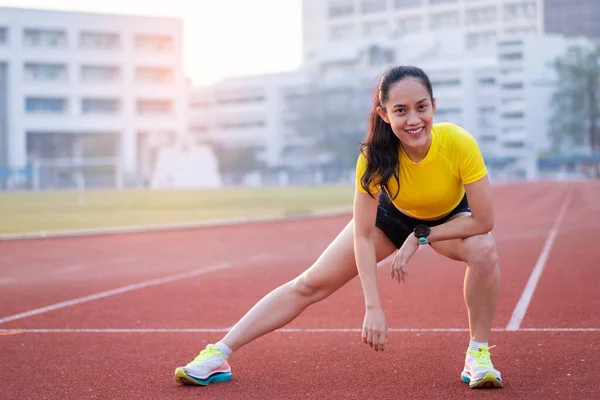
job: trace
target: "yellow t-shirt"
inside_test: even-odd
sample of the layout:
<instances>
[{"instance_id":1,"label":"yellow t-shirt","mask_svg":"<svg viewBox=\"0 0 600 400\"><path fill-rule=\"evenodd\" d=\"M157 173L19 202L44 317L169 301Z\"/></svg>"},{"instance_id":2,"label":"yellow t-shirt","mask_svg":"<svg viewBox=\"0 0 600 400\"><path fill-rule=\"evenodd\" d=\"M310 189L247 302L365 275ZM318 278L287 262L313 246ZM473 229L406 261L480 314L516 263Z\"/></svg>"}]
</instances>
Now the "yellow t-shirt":
<instances>
[{"instance_id":1,"label":"yellow t-shirt","mask_svg":"<svg viewBox=\"0 0 600 400\"><path fill-rule=\"evenodd\" d=\"M425 158L418 163L411 161L401 146L399 150L400 170L399 168L400 190L393 202L400 210L417 219L433 219L443 216L455 208L463 198L465 191L463 185L472 183L486 176L487 170L479 146L473 137L465 129L450 123L437 123L432 126L432 141L431 146ZM359 191L367 193L360 184L361 179L366 169L367 158L361 153L358 159L356 167L356 187ZM398 182L392 177L388 185L392 196L397 192ZM380 185L371 185L370 190L372 194L380 190Z\"/></svg>"}]
</instances>

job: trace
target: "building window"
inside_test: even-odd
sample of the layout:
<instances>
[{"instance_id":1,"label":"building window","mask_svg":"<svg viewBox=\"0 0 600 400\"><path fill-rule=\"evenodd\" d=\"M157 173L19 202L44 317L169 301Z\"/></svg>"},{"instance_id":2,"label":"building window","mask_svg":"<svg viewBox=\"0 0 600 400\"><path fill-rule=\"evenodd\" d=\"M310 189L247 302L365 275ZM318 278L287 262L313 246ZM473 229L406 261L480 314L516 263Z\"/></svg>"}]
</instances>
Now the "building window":
<instances>
[{"instance_id":1,"label":"building window","mask_svg":"<svg viewBox=\"0 0 600 400\"><path fill-rule=\"evenodd\" d=\"M520 52L513 52L509 53L504 53L499 55L499 59L502 60L508 60L510 61L515 60L520 60L523 58L523 54Z\"/></svg>"},{"instance_id":2,"label":"building window","mask_svg":"<svg viewBox=\"0 0 600 400\"><path fill-rule=\"evenodd\" d=\"M369 47L368 51L369 63L370 66L381 65L389 65L394 63L395 59L395 53L394 49L387 48L380 46L374 45Z\"/></svg>"},{"instance_id":3,"label":"building window","mask_svg":"<svg viewBox=\"0 0 600 400\"><path fill-rule=\"evenodd\" d=\"M509 105L519 104L523 102L523 98L521 97L509 97L502 99L501 103L504 105L511 106Z\"/></svg>"},{"instance_id":4,"label":"building window","mask_svg":"<svg viewBox=\"0 0 600 400\"><path fill-rule=\"evenodd\" d=\"M363 14L367 14L379 12L382 12L386 10L387 2L387 0L362 0L361 3L361 10Z\"/></svg>"},{"instance_id":5,"label":"building window","mask_svg":"<svg viewBox=\"0 0 600 400\"><path fill-rule=\"evenodd\" d=\"M524 129L524 127L523 126L515 125L515 126L504 128L502 129L502 133L507 135L510 134L522 133Z\"/></svg>"},{"instance_id":6,"label":"building window","mask_svg":"<svg viewBox=\"0 0 600 400\"><path fill-rule=\"evenodd\" d=\"M0 27L0 45L7 44L8 42L8 28L6 27Z\"/></svg>"},{"instance_id":7,"label":"building window","mask_svg":"<svg viewBox=\"0 0 600 400\"><path fill-rule=\"evenodd\" d=\"M168 68L144 67L137 67L135 71L135 78L136 82L143 83L163 84L168 83L172 83L174 78L172 69Z\"/></svg>"},{"instance_id":8,"label":"building window","mask_svg":"<svg viewBox=\"0 0 600 400\"><path fill-rule=\"evenodd\" d=\"M120 112L121 108L121 101L118 99L103 99L84 98L82 101L82 110L81 108L83 114L116 114Z\"/></svg>"},{"instance_id":9,"label":"building window","mask_svg":"<svg viewBox=\"0 0 600 400\"><path fill-rule=\"evenodd\" d=\"M496 40L496 32L484 32L482 33L478 33L468 34L466 38L466 45L468 49L484 48L489 47L495 44Z\"/></svg>"},{"instance_id":10,"label":"building window","mask_svg":"<svg viewBox=\"0 0 600 400\"><path fill-rule=\"evenodd\" d=\"M479 126L483 128L490 127L494 126L493 125L493 118L495 114L495 108L493 107L482 107L478 109L479 122Z\"/></svg>"},{"instance_id":11,"label":"building window","mask_svg":"<svg viewBox=\"0 0 600 400\"><path fill-rule=\"evenodd\" d=\"M511 35L518 35L533 34L537 33L537 27L533 26L529 26L531 27L525 27L506 29L505 32L506 34Z\"/></svg>"},{"instance_id":12,"label":"building window","mask_svg":"<svg viewBox=\"0 0 600 400\"><path fill-rule=\"evenodd\" d=\"M225 121L218 124L218 128L225 130L253 129L260 128L264 127L266 125L264 121L260 120L255 120L253 121Z\"/></svg>"},{"instance_id":13,"label":"building window","mask_svg":"<svg viewBox=\"0 0 600 400\"><path fill-rule=\"evenodd\" d=\"M414 7L420 6L423 4L423 0L395 0L395 1L394 5L396 9L400 9Z\"/></svg>"},{"instance_id":14,"label":"building window","mask_svg":"<svg viewBox=\"0 0 600 400\"><path fill-rule=\"evenodd\" d=\"M498 42L498 46L503 46L501 47L510 46L520 46L523 44L522 40L506 40Z\"/></svg>"},{"instance_id":15,"label":"building window","mask_svg":"<svg viewBox=\"0 0 600 400\"><path fill-rule=\"evenodd\" d=\"M440 13L432 14L430 18L430 29L435 31L436 30L445 29L454 27L458 26L459 22L459 16L458 12L448 12L446 13Z\"/></svg>"},{"instance_id":16,"label":"building window","mask_svg":"<svg viewBox=\"0 0 600 400\"><path fill-rule=\"evenodd\" d=\"M121 76L121 71L120 67L114 66L82 66L81 71L81 80L84 82L92 82L96 83L101 82L116 82L120 80Z\"/></svg>"},{"instance_id":17,"label":"building window","mask_svg":"<svg viewBox=\"0 0 600 400\"><path fill-rule=\"evenodd\" d=\"M483 77L479 78L478 83L482 86L494 86L496 82L495 78L493 77L489 77Z\"/></svg>"},{"instance_id":18,"label":"building window","mask_svg":"<svg viewBox=\"0 0 600 400\"><path fill-rule=\"evenodd\" d=\"M354 26L350 25L342 25L340 26L331 26L329 29L329 39L333 41L337 41L344 40L354 37Z\"/></svg>"},{"instance_id":19,"label":"building window","mask_svg":"<svg viewBox=\"0 0 600 400\"><path fill-rule=\"evenodd\" d=\"M516 90L523 89L523 82L510 82L512 83L508 83L502 84L502 89L509 90Z\"/></svg>"},{"instance_id":20,"label":"building window","mask_svg":"<svg viewBox=\"0 0 600 400\"><path fill-rule=\"evenodd\" d=\"M429 4L431 5L442 4L452 3L456 3L459 1L457 0L429 0Z\"/></svg>"},{"instance_id":21,"label":"building window","mask_svg":"<svg viewBox=\"0 0 600 400\"><path fill-rule=\"evenodd\" d=\"M504 6L504 22L515 22L523 20L531 20L537 18L537 10L535 2L528 2L524 3L510 4Z\"/></svg>"},{"instance_id":22,"label":"building window","mask_svg":"<svg viewBox=\"0 0 600 400\"><path fill-rule=\"evenodd\" d=\"M92 49L115 50L121 48L121 39L119 34L113 33L87 32L82 32L80 35L80 48L85 49Z\"/></svg>"},{"instance_id":23,"label":"building window","mask_svg":"<svg viewBox=\"0 0 600 400\"><path fill-rule=\"evenodd\" d=\"M216 94L216 104L221 105L231 105L236 104L238 105L263 103L265 100L265 96L261 94L247 95L239 95L235 96L229 95L222 95Z\"/></svg>"},{"instance_id":24,"label":"building window","mask_svg":"<svg viewBox=\"0 0 600 400\"><path fill-rule=\"evenodd\" d=\"M520 149L525 147L525 143L522 141L512 141L508 142L505 142L504 145L505 148Z\"/></svg>"},{"instance_id":25,"label":"building window","mask_svg":"<svg viewBox=\"0 0 600 400\"><path fill-rule=\"evenodd\" d=\"M459 125L462 123L461 115L463 111L459 108L437 108L434 119L437 122L451 121Z\"/></svg>"},{"instance_id":26,"label":"building window","mask_svg":"<svg viewBox=\"0 0 600 400\"><path fill-rule=\"evenodd\" d=\"M363 25L363 37L375 37L384 35L388 33L388 26L386 21L373 21L367 22Z\"/></svg>"},{"instance_id":27,"label":"building window","mask_svg":"<svg viewBox=\"0 0 600 400\"><path fill-rule=\"evenodd\" d=\"M62 82L67 81L68 77L67 66L63 64L39 63L26 63L24 66L24 77L25 81L29 81Z\"/></svg>"},{"instance_id":28,"label":"building window","mask_svg":"<svg viewBox=\"0 0 600 400\"><path fill-rule=\"evenodd\" d=\"M328 15L330 19L345 17L352 15L354 11L353 1L343 0L334 0L329 3L328 11Z\"/></svg>"},{"instance_id":29,"label":"building window","mask_svg":"<svg viewBox=\"0 0 600 400\"><path fill-rule=\"evenodd\" d=\"M67 99L63 98L54 98L32 97L27 97L25 100L25 110L27 114L61 114L67 112L67 107L68 103Z\"/></svg>"},{"instance_id":30,"label":"building window","mask_svg":"<svg viewBox=\"0 0 600 400\"><path fill-rule=\"evenodd\" d=\"M135 35L135 49L139 51L156 52L170 52L175 49L174 38L170 36L162 35Z\"/></svg>"},{"instance_id":31,"label":"building window","mask_svg":"<svg viewBox=\"0 0 600 400\"><path fill-rule=\"evenodd\" d=\"M457 78L448 78L444 79L432 79L431 83L433 88L450 87L455 87L460 85L461 84L461 80Z\"/></svg>"},{"instance_id":32,"label":"building window","mask_svg":"<svg viewBox=\"0 0 600 400\"><path fill-rule=\"evenodd\" d=\"M466 25L478 25L492 23L496 22L497 15L496 14L496 7L483 7L485 8L470 9L466 11Z\"/></svg>"},{"instance_id":33,"label":"building window","mask_svg":"<svg viewBox=\"0 0 600 400\"><path fill-rule=\"evenodd\" d=\"M53 30L31 29L24 29L23 42L24 47L33 48L63 48L67 47L67 33L63 30Z\"/></svg>"},{"instance_id":34,"label":"building window","mask_svg":"<svg viewBox=\"0 0 600 400\"><path fill-rule=\"evenodd\" d=\"M173 111L173 101L169 100L136 100L136 108L138 115L170 115Z\"/></svg>"},{"instance_id":35,"label":"building window","mask_svg":"<svg viewBox=\"0 0 600 400\"><path fill-rule=\"evenodd\" d=\"M408 18L402 19L397 21L397 28L395 33L399 36L403 36L408 34L420 32L422 29L422 22L421 18Z\"/></svg>"},{"instance_id":36,"label":"building window","mask_svg":"<svg viewBox=\"0 0 600 400\"><path fill-rule=\"evenodd\" d=\"M502 114L502 117L505 119L523 119L524 117L524 112L522 111L513 111L511 112L506 112Z\"/></svg>"}]
</instances>

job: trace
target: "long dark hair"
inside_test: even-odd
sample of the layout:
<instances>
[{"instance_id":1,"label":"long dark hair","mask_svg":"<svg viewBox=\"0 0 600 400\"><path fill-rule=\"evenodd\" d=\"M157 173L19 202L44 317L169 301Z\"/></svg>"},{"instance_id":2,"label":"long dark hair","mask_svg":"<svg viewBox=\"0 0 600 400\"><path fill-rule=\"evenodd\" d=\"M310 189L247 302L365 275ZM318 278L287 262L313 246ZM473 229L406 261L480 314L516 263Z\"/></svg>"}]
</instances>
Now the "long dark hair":
<instances>
[{"instance_id":1,"label":"long dark hair","mask_svg":"<svg viewBox=\"0 0 600 400\"><path fill-rule=\"evenodd\" d=\"M364 141L361 145L361 153L368 159L365 172L361 179L361 186L373 197L369 189L372 184L380 185L383 191L393 199L399 194L399 161L398 154L400 143L399 139L393 132L390 125L383 120L377 112L377 107L383 107L389 98L389 89L393 84L406 78L416 78L424 85L433 101L433 92L431 83L426 73L418 67L401 65L388 68L382 76L377 87L374 92L373 107L369 116L369 128ZM390 193L388 183L391 178L395 178L398 183L398 189L395 194Z\"/></svg>"}]
</instances>

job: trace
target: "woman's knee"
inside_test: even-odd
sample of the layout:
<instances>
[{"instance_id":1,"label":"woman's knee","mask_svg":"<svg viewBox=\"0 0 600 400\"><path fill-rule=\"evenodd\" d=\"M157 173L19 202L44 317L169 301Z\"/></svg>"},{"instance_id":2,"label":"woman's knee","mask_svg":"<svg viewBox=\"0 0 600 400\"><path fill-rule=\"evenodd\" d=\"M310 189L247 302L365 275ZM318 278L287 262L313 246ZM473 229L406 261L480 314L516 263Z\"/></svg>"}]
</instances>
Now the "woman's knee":
<instances>
[{"instance_id":1,"label":"woman's knee","mask_svg":"<svg viewBox=\"0 0 600 400\"><path fill-rule=\"evenodd\" d=\"M309 274L303 273L291 282L291 288L295 294L301 297L315 301L316 301L327 296L331 290L321 281L310 277Z\"/></svg>"},{"instance_id":2,"label":"woman's knee","mask_svg":"<svg viewBox=\"0 0 600 400\"><path fill-rule=\"evenodd\" d=\"M471 267L486 268L492 269L498 265L498 255L495 241L491 233L485 233L487 234L478 235L463 239L463 247L464 259Z\"/></svg>"}]
</instances>

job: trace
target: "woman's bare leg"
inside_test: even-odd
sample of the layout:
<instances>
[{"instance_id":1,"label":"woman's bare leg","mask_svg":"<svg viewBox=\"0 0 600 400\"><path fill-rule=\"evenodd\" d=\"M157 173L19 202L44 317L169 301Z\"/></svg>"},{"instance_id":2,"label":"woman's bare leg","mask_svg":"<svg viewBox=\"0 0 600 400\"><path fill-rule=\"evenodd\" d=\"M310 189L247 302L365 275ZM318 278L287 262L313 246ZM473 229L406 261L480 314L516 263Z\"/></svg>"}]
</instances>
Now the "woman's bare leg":
<instances>
[{"instance_id":1,"label":"woman's bare leg","mask_svg":"<svg viewBox=\"0 0 600 400\"><path fill-rule=\"evenodd\" d=\"M490 334L500 292L500 270L498 256L495 241L491 233L461 239L456 239L433 243L432 247L438 252L452 259L465 261L467 265L464 282L464 298L467 306L471 339L480 342L487 342Z\"/></svg>"},{"instance_id":2,"label":"woman's bare leg","mask_svg":"<svg viewBox=\"0 0 600 400\"><path fill-rule=\"evenodd\" d=\"M283 327L294 319L305 309L310 305L325 298L340 288L357 275L357 269L354 255L353 222L351 221L327 248L310 268L296 278L273 290L257 303L227 334L221 341L234 351L257 338L276 329ZM374 239L377 261L383 260L397 249L379 228L375 228Z\"/></svg>"}]
</instances>

